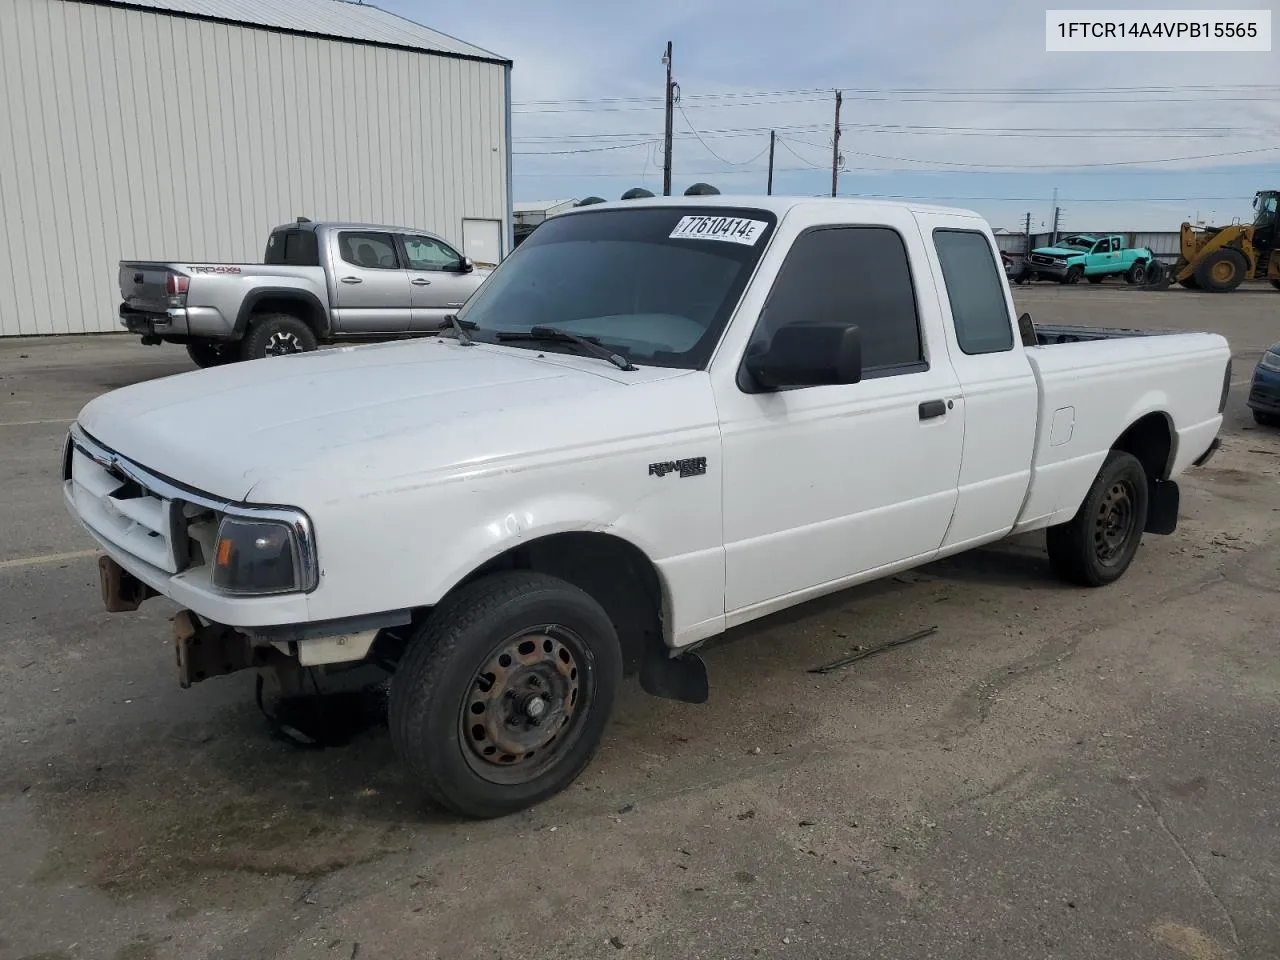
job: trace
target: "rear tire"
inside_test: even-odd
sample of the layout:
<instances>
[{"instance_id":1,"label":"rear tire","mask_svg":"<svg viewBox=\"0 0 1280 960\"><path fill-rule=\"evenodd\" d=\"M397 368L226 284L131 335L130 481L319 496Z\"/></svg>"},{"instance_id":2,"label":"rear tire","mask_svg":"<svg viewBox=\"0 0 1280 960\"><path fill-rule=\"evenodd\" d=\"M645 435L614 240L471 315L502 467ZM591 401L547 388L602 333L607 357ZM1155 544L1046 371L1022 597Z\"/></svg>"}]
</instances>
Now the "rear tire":
<instances>
[{"instance_id":1,"label":"rear tire","mask_svg":"<svg viewBox=\"0 0 1280 960\"><path fill-rule=\"evenodd\" d=\"M1139 547L1147 519L1149 500L1148 478L1140 462L1128 452L1112 450L1108 455L1076 514L1070 521L1047 528L1047 543L1049 560L1056 575L1067 582L1081 586L1096 587L1113 583L1126 571Z\"/></svg>"},{"instance_id":2,"label":"rear tire","mask_svg":"<svg viewBox=\"0 0 1280 960\"><path fill-rule=\"evenodd\" d=\"M237 349L235 344L216 341L201 340L188 343L186 348L191 360L200 368L208 368L234 362L240 359Z\"/></svg>"},{"instance_id":3,"label":"rear tire","mask_svg":"<svg viewBox=\"0 0 1280 960\"><path fill-rule=\"evenodd\" d=\"M313 331L299 318L289 314L270 313L257 316L251 323L247 334L241 344L241 356L245 361L295 353L314 351L317 347L317 339Z\"/></svg>"},{"instance_id":4,"label":"rear tire","mask_svg":"<svg viewBox=\"0 0 1280 960\"><path fill-rule=\"evenodd\" d=\"M1280 415L1263 412L1256 410L1251 410L1253 418L1258 425L1275 427L1280 426Z\"/></svg>"},{"instance_id":5,"label":"rear tire","mask_svg":"<svg viewBox=\"0 0 1280 960\"><path fill-rule=\"evenodd\" d=\"M1247 259L1237 251L1229 248L1213 251L1205 256L1195 271L1195 277L1200 288L1206 291L1216 293L1234 291L1244 279L1248 266Z\"/></svg>"},{"instance_id":6,"label":"rear tire","mask_svg":"<svg viewBox=\"0 0 1280 960\"><path fill-rule=\"evenodd\" d=\"M1125 275L1126 282L1130 285L1142 285L1146 283L1148 275L1147 267L1145 263L1139 261L1133 263Z\"/></svg>"},{"instance_id":7,"label":"rear tire","mask_svg":"<svg viewBox=\"0 0 1280 960\"><path fill-rule=\"evenodd\" d=\"M623 674L620 642L608 614L590 595L563 580L536 572L515 571L489 575L466 586L437 607L409 645L391 684L390 729L394 748L430 799L445 809L473 819L504 816L533 805L565 789L585 769L600 745Z\"/></svg>"}]
</instances>

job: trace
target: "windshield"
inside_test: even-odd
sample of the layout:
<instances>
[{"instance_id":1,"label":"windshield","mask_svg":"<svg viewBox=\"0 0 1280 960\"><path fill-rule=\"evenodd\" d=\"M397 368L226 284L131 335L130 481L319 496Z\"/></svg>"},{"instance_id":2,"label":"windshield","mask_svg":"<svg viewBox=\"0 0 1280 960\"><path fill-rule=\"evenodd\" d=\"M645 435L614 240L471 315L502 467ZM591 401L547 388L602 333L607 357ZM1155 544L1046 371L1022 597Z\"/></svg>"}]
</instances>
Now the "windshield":
<instances>
[{"instance_id":1,"label":"windshield","mask_svg":"<svg viewBox=\"0 0 1280 960\"><path fill-rule=\"evenodd\" d=\"M1277 213L1277 194L1273 193L1263 193L1255 197L1254 208L1259 221L1269 220Z\"/></svg>"},{"instance_id":2,"label":"windshield","mask_svg":"<svg viewBox=\"0 0 1280 960\"><path fill-rule=\"evenodd\" d=\"M543 222L495 271L457 314L474 340L494 342L500 333L526 333L533 327L550 327L595 340L636 364L699 369L706 364L772 232L777 217L764 210L699 206L695 207L644 207L569 214ZM574 345L543 340L529 345L531 349L574 351Z\"/></svg>"},{"instance_id":3,"label":"windshield","mask_svg":"<svg viewBox=\"0 0 1280 960\"><path fill-rule=\"evenodd\" d=\"M1056 245L1060 247L1075 247L1091 249L1096 242L1093 238L1073 236L1061 238Z\"/></svg>"}]
</instances>

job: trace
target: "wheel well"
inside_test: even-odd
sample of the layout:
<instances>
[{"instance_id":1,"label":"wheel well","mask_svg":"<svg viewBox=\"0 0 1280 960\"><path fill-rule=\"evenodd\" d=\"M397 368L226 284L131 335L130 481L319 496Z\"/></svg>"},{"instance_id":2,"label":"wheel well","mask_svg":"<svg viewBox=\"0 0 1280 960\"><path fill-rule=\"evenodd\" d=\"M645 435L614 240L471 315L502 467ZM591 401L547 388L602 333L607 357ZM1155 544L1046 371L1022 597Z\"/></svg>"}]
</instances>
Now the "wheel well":
<instances>
[{"instance_id":1,"label":"wheel well","mask_svg":"<svg viewBox=\"0 0 1280 960\"><path fill-rule=\"evenodd\" d=\"M249 321L251 325L260 315L277 313L292 315L303 321L319 339L324 333L324 318L318 306L307 298L285 295L269 295L253 301Z\"/></svg>"},{"instance_id":2,"label":"wheel well","mask_svg":"<svg viewBox=\"0 0 1280 960\"><path fill-rule=\"evenodd\" d=\"M1168 418L1165 414L1157 412L1143 416L1127 429L1112 446L1113 450L1128 452L1138 459L1151 482L1167 479L1172 449L1172 431Z\"/></svg>"},{"instance_id":3,"label":"wheel well","mask_svg":"<svg viewBox=\"0 0 1280 960\"><path fill-rule=\"evenodd\" d=\"M585 532L574 532L547 536L519 545L492 559L467 576L454 589L485 575L502 570L532 570L558 577L582 589L600 603L612 620L620 640L626 673L635 673L647 649L667 654L663 632L664 597L658 570L644 553L632 544L613 535Z\"/></svg>"}]
</instances>

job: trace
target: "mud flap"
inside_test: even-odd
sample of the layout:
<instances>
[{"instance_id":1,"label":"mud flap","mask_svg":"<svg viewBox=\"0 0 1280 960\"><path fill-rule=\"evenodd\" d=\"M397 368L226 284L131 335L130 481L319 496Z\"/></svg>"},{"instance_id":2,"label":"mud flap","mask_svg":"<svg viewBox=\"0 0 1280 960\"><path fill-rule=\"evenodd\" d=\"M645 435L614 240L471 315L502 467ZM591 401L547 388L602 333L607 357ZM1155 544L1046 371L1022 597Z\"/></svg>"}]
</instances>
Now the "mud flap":
<instances>
[{"instance_id":1,"label":"mud flap","mask_svg":"<svg viewBox=\"0 0 1280 960\"><path fill-rule=\"evenodd\" d=\"M640 683L643 690L653 696L683 702L699 704L707 702L709 698L709 681L705 664L696 653L689 652L676 657L668 657L657 651L646 653L641 662Z\"/></svg>"},{"instance_id":2,"label":"mud flap","mask_svg":"<svg viewBox=\"0 0 1280 960\"><path fill-rule=\"evenodd\" d=\"M1175 480L1157 480L1151 485L1147 518L1144 532L1159 535L1168 535L1176 531L1180 501L1180 490Z\"/></svg>"}]
</instances>

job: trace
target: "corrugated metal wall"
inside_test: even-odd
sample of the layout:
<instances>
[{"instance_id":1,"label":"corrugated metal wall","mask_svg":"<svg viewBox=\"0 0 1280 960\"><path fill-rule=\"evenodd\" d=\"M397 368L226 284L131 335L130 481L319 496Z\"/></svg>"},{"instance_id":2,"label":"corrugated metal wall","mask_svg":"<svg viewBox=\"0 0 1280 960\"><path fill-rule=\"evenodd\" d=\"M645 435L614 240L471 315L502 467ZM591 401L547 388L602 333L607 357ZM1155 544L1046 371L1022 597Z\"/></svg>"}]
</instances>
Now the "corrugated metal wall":
<instances>
[{"instance_id":1,"label":"corrugated metal wall","mask_svg":"<svg viewBox=\"0 0 1280 960\"><path fill-rule=\"evenodd\" d=\"M121 259L260 261L269 227L300 216L403 223L435 231L460 245L463 217L509 221L504 66L62 0L5 0L0 52L0 336L118 330L117 262Z\"/></svg>"}]
</instances>

